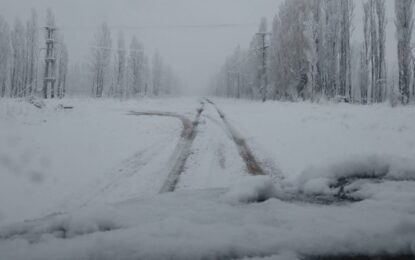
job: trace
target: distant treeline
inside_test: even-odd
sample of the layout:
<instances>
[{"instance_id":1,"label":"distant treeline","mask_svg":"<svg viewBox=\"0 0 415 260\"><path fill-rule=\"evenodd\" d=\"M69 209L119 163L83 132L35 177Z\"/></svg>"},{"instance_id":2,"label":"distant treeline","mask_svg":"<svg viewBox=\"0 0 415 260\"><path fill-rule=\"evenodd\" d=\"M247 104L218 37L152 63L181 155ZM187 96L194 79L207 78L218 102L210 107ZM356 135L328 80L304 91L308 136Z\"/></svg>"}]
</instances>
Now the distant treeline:
<instances>
[{"instance_id":1,"label":"distant treeline","mask_svg":"<svg viewBox=\"0 0 415 260\"><path fill-rule=\"evenodd\" d=\"M48 8L45 23L40 24L36 10L32 9L30 17L25 25L18 18L12 26L0 15L0 97L24 97L31 96L63 98L66 94L99 97L104 96L126 98L142 95L161 95L178 93L180 85L180 80L169 66L165 65L161 57L157 52L150 63L144 49L143 44L138 41L136 36L132 37L129 47L126 47L124 33L119 30L116 44L112 44L112 34L109 26L104 22L98 27L90 47L90 53L83 61L74 63L70 66L68 51L64 41L63 32L56 23L54 14ZM45 27L57 29L52 39L48 39ZM51 40L55 42L53 52L47 53L46 42ZM53 65L46 70L46 59L54 59ZM53 85L44 85L44 78L54 81Z\"/></svg>"}]
</instances>

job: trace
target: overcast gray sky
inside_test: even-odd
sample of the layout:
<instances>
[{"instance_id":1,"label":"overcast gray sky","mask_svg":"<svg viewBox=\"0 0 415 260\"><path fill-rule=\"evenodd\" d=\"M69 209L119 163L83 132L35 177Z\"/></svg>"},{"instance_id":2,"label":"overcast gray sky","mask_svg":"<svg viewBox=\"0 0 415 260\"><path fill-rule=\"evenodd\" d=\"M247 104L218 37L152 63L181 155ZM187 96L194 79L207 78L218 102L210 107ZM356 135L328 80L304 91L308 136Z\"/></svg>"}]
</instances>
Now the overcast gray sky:
<instances>
[{"instance_id":1,"label":"overcast gray sky","mask_svg":"<svg viewBox=\"0 0 415 260\"><path fill-rule=\"evenodd\" d=\"M254 33L261 17L266 16L272 18L277 11L280 0L0 0L0 12L10 21L14 21L15 17L26 18L32 6L38 10L41 22L43 22L45 9L50 6L55 13L58 25L62 30L69 49L72 61L83 59L89 50L87 46L91 44L93 34L99 24L105 20L114 28L113 32L114 44L118 29L126 26L125 33L127 37L134 33L144 44L146 49L151 53L155 50L159 51L167 63L172 65L182 79L192 88L198 89L206 84L208 79L218 68L223 62L225 56L231 53L238 44L244 46L248 45L250 38ZM130 27L141 27L185 25L205 25L207 24L249 24L241 27L213 28L144 28L138 29Z\"/></svg>"},{"instance_id":2,"label":"overcast gray sky","mask_svg":"<svg viewBox=\"0 0 415 260\"><path fill-rule=\"evenodd\" d=\"M205 86L210 78L219 68L223 63L226 56L230 54L237 45L246 47L256 30L261 16L267 16L271 22L273 16L278 12L278 7L282 0L0 0L0 12L9 22L13 22L16 17L26 20L31 7L35 7L39 13L40 23L44 22L44 14L47 7L51 7L56 16L57 24L64 35L69 49L71 61L82 61L87 55L92 43L92 37L98 25L103 21L107 21L113 29L113 41L115 45L118 28L123 28L127 37L127 47L129 43L129 39L133 33L143 42L150 55L157 49L168 64L174 68L189 88L197 90ZM394 35L393 24L393 1L387 0L389 24L388 37L388 52L391 60L395 52L393 44ZM354 40L361 38L361 6L362 0L356 0L355 28ZM245 26L217 28L170 28L175 26L192 25L208 25L210 24L243 24Z\"/></svg>"}]
</instances>

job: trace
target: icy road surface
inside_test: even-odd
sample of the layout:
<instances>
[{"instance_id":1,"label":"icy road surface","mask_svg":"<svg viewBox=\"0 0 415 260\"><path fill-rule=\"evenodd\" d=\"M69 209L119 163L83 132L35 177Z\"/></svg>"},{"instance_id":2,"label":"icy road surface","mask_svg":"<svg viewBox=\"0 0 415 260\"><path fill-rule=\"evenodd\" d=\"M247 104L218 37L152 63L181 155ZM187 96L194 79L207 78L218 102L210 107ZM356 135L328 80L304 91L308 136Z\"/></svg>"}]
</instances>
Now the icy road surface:
<instances>
[{"instance_id":1,"label":"icy road surface","mask_svg":"<svg viewBox=\"0 0 415 260\"><path fill-rule=\"evenodd\" d=\"M74 99L64 100L65 105L75 106L69 111L59 109L60 101L48 101L46 108L38 109L23 101L5 100L0 105L0 174L0 259L235 259L242 258L287 259L351 259L353 255L362 259L413 259L415 247L415 109L411 107L390 108L386 105L371 106L298 104L270 102L266 104L245 101L165 98L128 101Z\"/></svg>"}]
</instances>

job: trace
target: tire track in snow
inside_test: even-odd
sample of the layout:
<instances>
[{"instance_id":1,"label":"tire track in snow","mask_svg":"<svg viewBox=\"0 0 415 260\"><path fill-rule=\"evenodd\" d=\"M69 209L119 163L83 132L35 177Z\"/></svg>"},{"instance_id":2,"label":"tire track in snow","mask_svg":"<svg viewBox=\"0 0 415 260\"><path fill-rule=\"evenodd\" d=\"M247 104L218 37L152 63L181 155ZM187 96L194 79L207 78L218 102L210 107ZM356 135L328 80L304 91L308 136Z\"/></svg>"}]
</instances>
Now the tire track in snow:
<instances>
[{"instance_id":1,"label":"tire track in snow","mask_svg":"<svg viewBox=\"0 0 415 260\"><path fill-rule=\"evenodd\" d=\"M152 116L171 117L180 119L182 121L183 127L180 140L175 149L167 164L167 168L169 173L166 180L162 186L159 192L160 193L174 192L175 190L181 174L183 172L186 161L189 156L192 144L197 134L197 128L199 124L200 117L204 110L205 103L201 100L201 106L197 110L196 118L192 121L186 117L175 113L167 112L139 112L131 111L128 115L143 116Z\"/></svg>"},{"instance_id":2,"label":"tire track in snow","mask_svg":"<svg viewBox=\"0 0 415 260\"><path fill-rule=\"evenodd\" d=\"M215 103L208 99L205 100L213 106L214 106L225 125L232 138L237 146L241 156L246 164L248 171L253 175L265 175L265 173L252 153L245 140L226 119L226 115L217 107ZM309 260L409 260L415 259L413 253L408 252L392 254L382 253L370 255L356 253L332 255L329 254L325 255L299 255L300 259ZM316 204L329 204L336 203L336 200L330 201L319 201L314 198L310 198L303 194L284 194L283 196L279 196L278 199L288 202L296 202ZM343 185L349 181L353 181L353 177L352 180L344 179L340 179L338 185ZM341 191L345 190L343 186L340 190ZM265 257L262 255L258 255L258 257Z\"/></svg>"},{"instance_id":3,"label":"tire track in snow","mask_svg":"<svg viewBox=\"0 0 415 260\"><path fill-rule=\"evenodd\" d=\"M105 183L101 184L97 186L95 191L81 204L81 207L87 207L91 202L101 198L105 194L112 192L122 181L127 179L131 177L139 171L148 164L150 160L160 152L163 148L164 142L160 142L153 147L149 147L135 154L131 157L125 160L118 166L111 171L115 173L111 176L109 181Z\"/></svg>"},{"instance_id":4,"label":"tire track in snow","mask_svg":"<svg viewBox=\"0 0 415 260\"><path fill-rule=\"evenodd\" d=\"M214 106L220 117L224 123L227 131L236 145L238 149L240 155L245 163L247 169L250 174L255 176L262 175L267 175L253 154L246 141L236 130L228 121L225 114L217 107L215 103L208 99L206 99L207 102L213 106Z\"/></svg>"}]
</instances>

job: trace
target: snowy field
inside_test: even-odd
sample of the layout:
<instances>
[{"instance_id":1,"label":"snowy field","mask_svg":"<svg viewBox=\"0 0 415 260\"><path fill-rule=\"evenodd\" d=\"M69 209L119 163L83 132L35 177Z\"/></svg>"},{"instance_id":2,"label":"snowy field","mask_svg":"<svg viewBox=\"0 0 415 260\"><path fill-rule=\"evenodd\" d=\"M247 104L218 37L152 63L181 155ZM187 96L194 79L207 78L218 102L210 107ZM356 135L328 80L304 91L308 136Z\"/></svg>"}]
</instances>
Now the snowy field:
<instances>
[{"instance_id":1,"label":"snowy field","mask_svg":"<svg viewBox=\"0 0 415 260\"><path fill-rule=\"evenodd\" d=\"M291 103L270 102L265 104L258 104L257 102L220 100L216 103L226 112L233 125L239 129L251 143L252 146L258 148L271 156L281 169L286 177L296 177L309 167L325 167L332 164L341 163L359 158L374 156L398 157L413 160L415 156L415 110L413 106L392 108L385 104L380 105L362 106L343 104L329 104L323 105L307 103L303 104Z\"/></svg>"},{"instance_id":2,"label":"snowy field","mask_svg":"<svg viewBox=\"0 0 415 260\"><path fill-rule=\"evenodd\" d=\"M212 103L192 98L167 98L129 101L82 99L68 99L64 101L46 101L46 108L39 109L23 101L0 100L0 259L220 259L257 258L290 260L316 256L351 255L401 255L401 259L415 252L415 110L412 106L392 108L387 105L359 106L342 104L268 103L214 99ZM159 193L177 159L178 148L191 146L173 193ZM247 162L240 145L246 145L255 157L257 165L266 176L252 176L247 168ZM195 138L183 145L186 124L179 118L193 121ZM168 116L132 115L131 111L153 113L169 112ZM59 104L75 108L62 109ZM195 120L199 108L201 112L200 118Z\"/></svg>"},{"instance_id":3,"label":"snowy field","mask_svg":"<svg viewBox=\"0 0 415 260\"><path fill-rule=\"evenodd\" d=\"M144 110L157 107L163 110L165 100L119 102L110 100L95 100L81 99L77 100L66 100L62 104L75 107L72 111L59 109L60 101L49 101L42 111L27 103L10 100L1 100L0 124L0 170L2 177L0 187L1 223L8 223L12 221L19 221L55 210L55 206L67 206L70 198L88 192L93 188L86 184L91 183L98 187L102 181L101 187L111 181L116 184L114 179L118 173L127 174L119 171L130 170L125 165L130 162L137 163L134 158L141 157L155 160L152 165L163 164L163 159L170 154L175 142L179 137L181 129L180 121L170 118L161 119L148 117L137 118L126 114L131 110ZM179 101L173 106L169 106L165 109L192 114L197 103L191 101L182 106ZM155 185L154 174L146 185L141 177L142 189L133 191L141 194L153 191L148 186ZM124 183L123 192L128 197L126 187L129 183Z\"/></svg>"}]
</instances>

